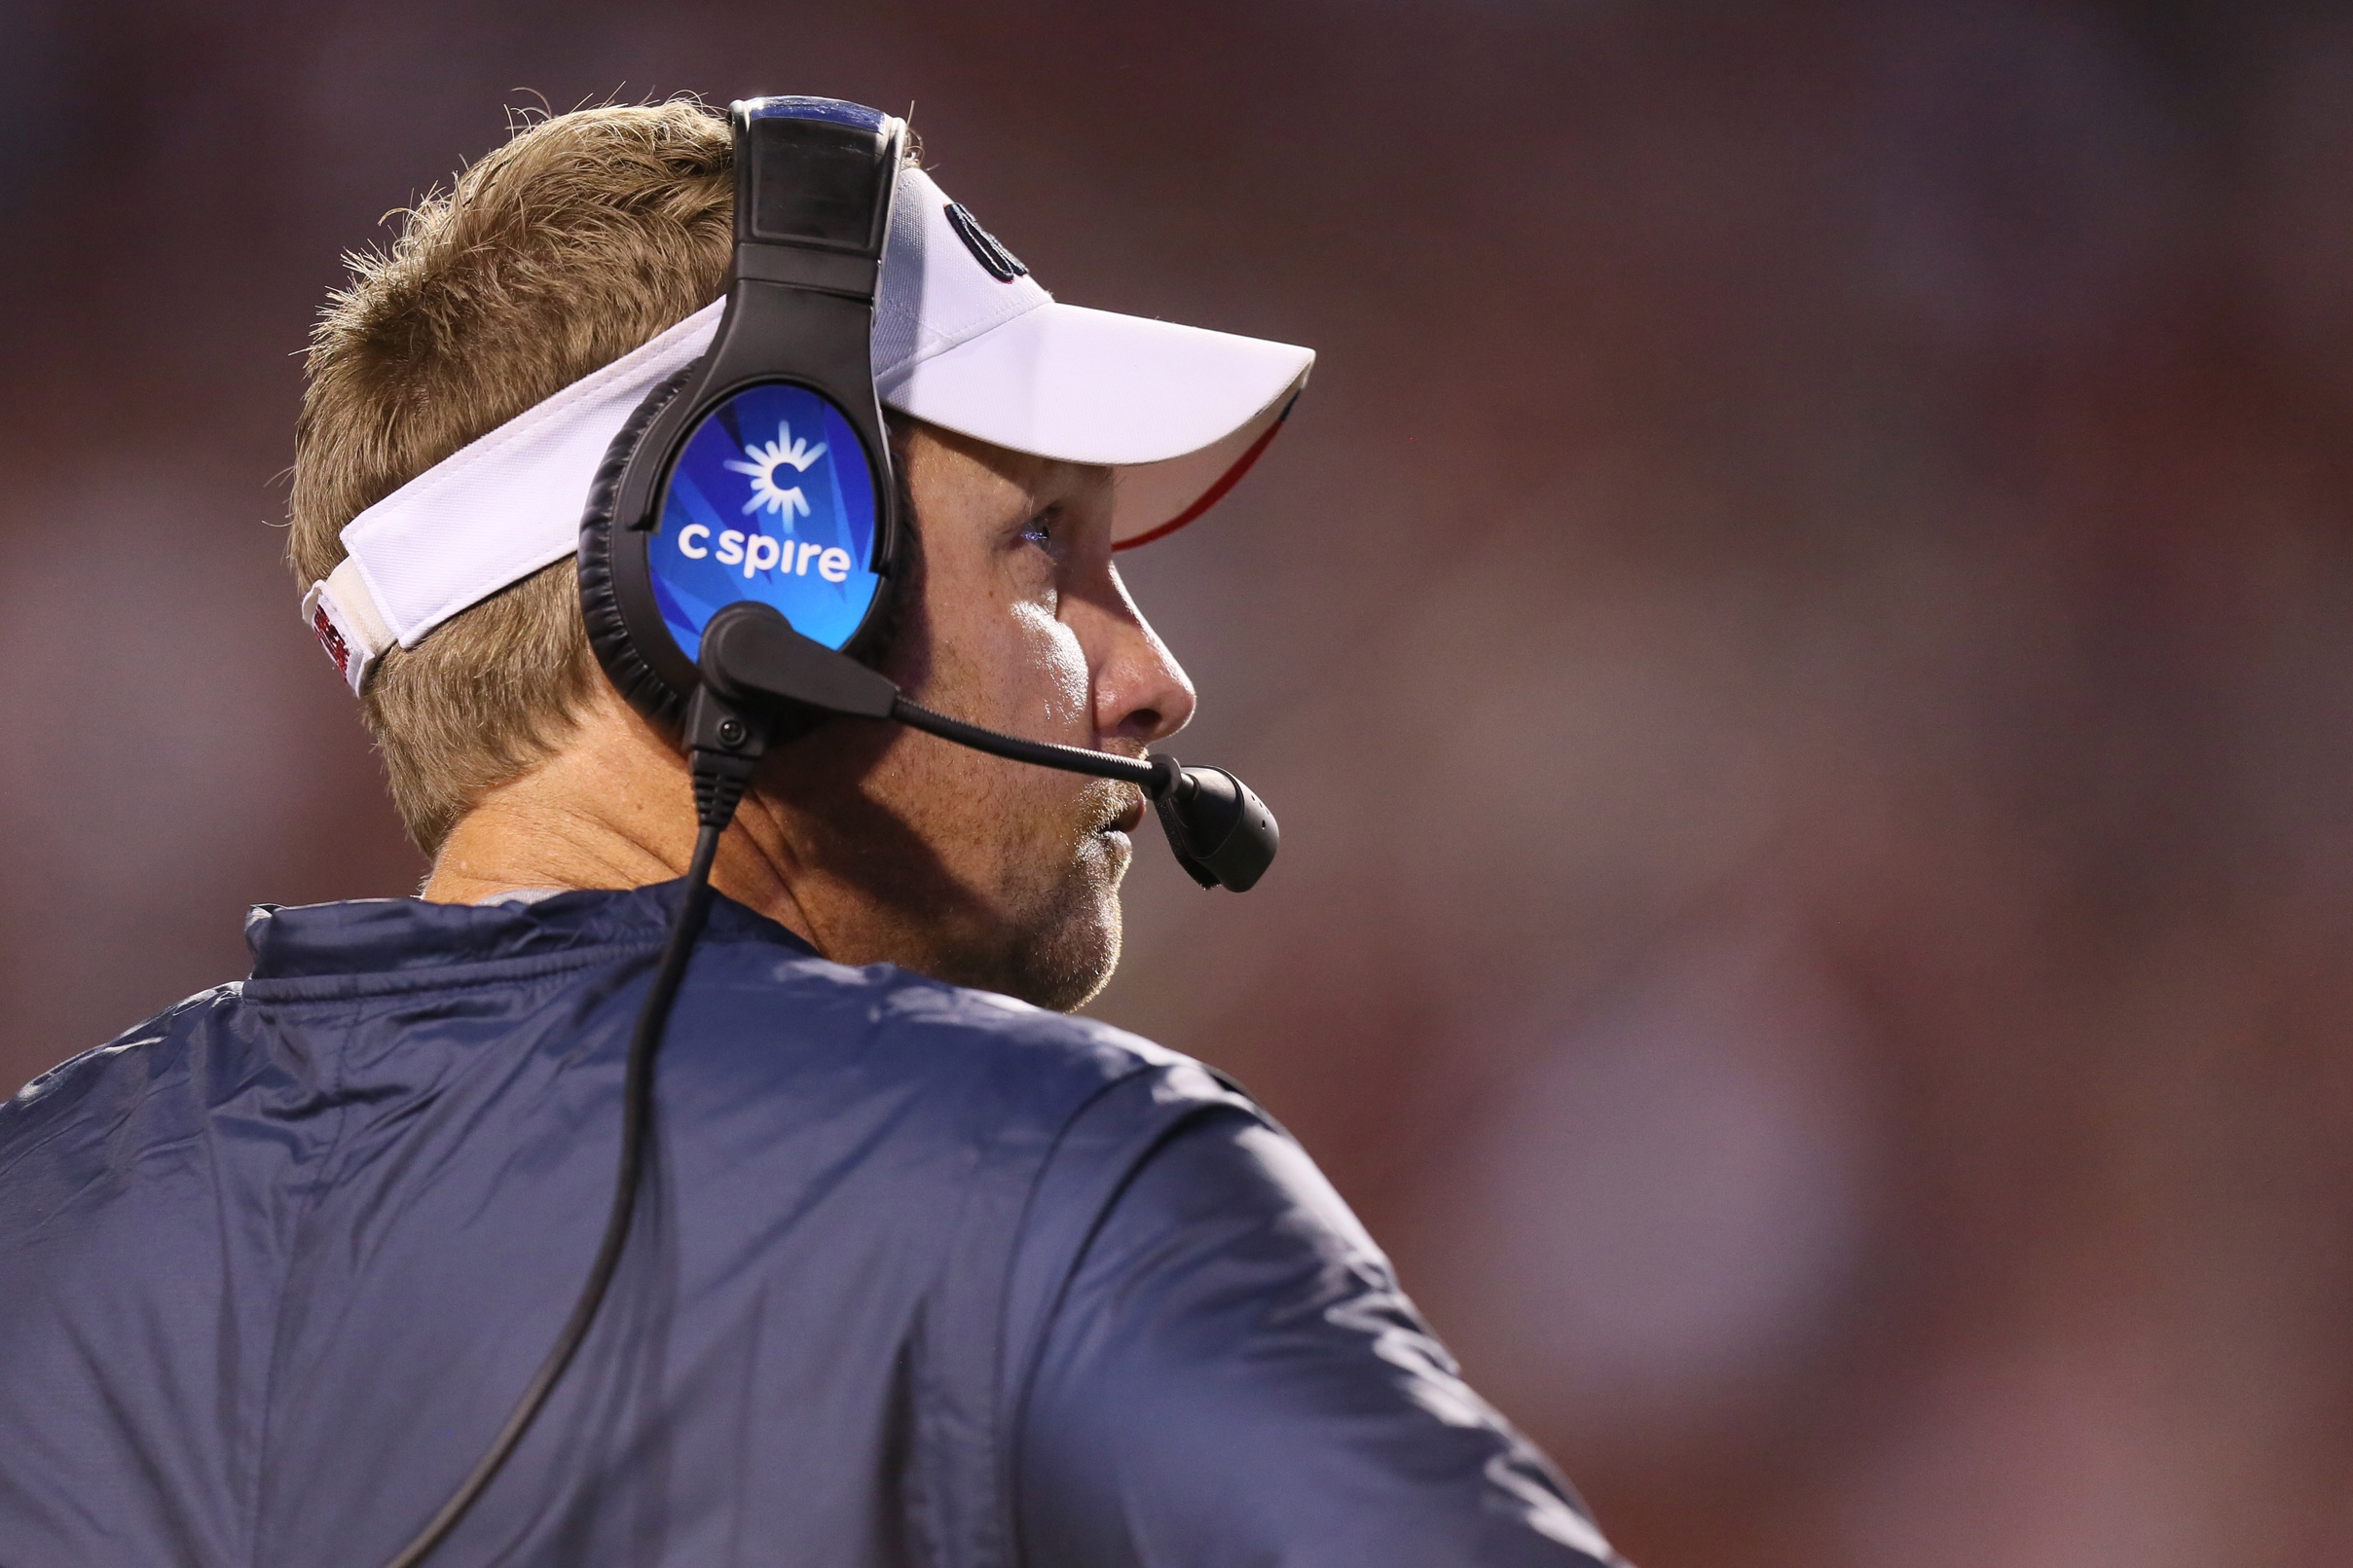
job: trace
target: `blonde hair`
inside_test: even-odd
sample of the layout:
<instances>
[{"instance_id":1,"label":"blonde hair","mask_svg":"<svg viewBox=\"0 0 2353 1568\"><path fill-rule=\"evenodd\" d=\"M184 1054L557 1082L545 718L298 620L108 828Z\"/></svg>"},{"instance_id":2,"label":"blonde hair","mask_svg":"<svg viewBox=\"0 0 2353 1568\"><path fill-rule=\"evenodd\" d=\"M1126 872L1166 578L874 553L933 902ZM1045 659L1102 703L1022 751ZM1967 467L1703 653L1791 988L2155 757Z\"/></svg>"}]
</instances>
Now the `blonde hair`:
<instances>
[{"instance_id":1,"label":"blonde hair","mask_svg":"<svg viewBox=\"0 0 2353 1568\"><path fill-rule=\"evenodd\" d=\"M345 556L337 535L357 513L449 455L709 303L721 293L732 241L732 145L726 121L696 101L599 107L524 123L510 140L407 213L389 251L349 255L350 284L332 294L312 339L293 472L288 561L301 587L326 576ZM570 735L599 677L580 619L574 563L566 559L453 617L411 649L391 649L371 674L362 712L386 765L391 796L410 836L429 856L483 794L547 759Z\"/></svg>"}]
</instances>

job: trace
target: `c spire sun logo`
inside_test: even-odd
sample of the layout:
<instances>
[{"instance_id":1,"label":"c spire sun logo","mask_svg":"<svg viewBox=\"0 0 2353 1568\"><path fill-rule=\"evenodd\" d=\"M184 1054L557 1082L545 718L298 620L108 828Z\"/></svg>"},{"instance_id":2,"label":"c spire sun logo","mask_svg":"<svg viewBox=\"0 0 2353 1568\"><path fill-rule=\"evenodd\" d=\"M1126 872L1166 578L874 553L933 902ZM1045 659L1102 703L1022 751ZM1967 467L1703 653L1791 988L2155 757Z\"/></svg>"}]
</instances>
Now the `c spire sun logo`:
<instances>
[{"instance_id":1,"label":"c spire sun logo","mask_svg":"<svg viewBox=\"0 0 2353 1568\"><path fill-rule=\"evenodd\" d=\"M789 529L793 516L810 516L811 506L797 484L787 489L776 482L777 469L789 463L797 475L804 473L827 452L825 444L812 445L792 438L789 423L780 421L777 439L764 445L747 444L743 449L750 461L726 460L723 467L752 477L752 496L740 510L748 515L763 508L781 517Z\"/></svg>"}]
</instances>

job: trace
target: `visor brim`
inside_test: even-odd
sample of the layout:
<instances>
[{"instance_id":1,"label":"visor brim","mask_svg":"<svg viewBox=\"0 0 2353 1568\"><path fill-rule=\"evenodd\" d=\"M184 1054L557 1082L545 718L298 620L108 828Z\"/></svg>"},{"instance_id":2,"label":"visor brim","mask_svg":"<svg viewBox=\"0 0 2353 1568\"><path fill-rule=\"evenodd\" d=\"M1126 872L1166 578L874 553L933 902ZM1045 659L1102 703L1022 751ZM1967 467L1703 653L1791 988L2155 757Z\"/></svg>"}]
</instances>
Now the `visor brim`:
<instances>
[{"instance_id":1,"label":"visor brim","mask_svg":"<svg viewBox=\"0 0 2353 1568\"><path fill-rule=\"evenodd\" d=\"M1304 347L1050 302L912 365L879 387L884 403L919 419L1011 451L1115 469L1114 540L1131 545L1171 530L1211 505L1264 449L1312 368L1314 352Z\"/></svg>"}]
</instances>

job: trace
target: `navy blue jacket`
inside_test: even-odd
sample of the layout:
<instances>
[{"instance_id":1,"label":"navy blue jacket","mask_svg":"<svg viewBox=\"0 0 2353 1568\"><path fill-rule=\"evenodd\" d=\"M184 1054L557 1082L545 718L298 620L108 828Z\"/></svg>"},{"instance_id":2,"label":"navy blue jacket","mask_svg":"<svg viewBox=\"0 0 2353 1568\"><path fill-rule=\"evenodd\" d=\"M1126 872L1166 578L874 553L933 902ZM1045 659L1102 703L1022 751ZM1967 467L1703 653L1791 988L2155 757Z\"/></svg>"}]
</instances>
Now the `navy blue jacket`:
<instances>
[{"instance_id":1,"label":"navy blue jacket","mask_svg":"<svg viewBox=\"0 0 2353 1568\"><path fill-rule=\"evenodd\" d=\"M720 898L677 1003L659 1068L658 1152L623 1266L586 1346L513 1461L435 1561L455 1564L1136 1566L1584 1564L1609 1550L1550 1466L1463 1384L1366 1235L1302 1151L1243 1096L1194 1062L1104 1026L902 973L829 965L779 927ZM611 1189L625 1045L680 885L472 908L393 899L255 912L252 978L203 994L32 1082L0 1112L0 1565L370 1568L417 1529L478 1455L558 1331L594 1249Z\"/></svg>"}]
</instances>

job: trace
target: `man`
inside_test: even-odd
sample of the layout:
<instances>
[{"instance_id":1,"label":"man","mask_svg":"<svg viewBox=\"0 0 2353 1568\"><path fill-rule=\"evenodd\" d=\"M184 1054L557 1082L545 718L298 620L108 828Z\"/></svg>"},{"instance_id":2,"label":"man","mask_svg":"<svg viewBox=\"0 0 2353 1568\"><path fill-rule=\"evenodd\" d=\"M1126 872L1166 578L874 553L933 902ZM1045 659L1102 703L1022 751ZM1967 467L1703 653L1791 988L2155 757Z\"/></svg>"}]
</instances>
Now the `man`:
<instances>
[{"instance_id":1,"label":"man","mask_svg":"<svg viewBox=\"0 0 2353 1568\"><path fill-rule=\"evenodd\" d=\"M291 553L313 621L361 699L405 822L434 863L422 898L255 912L253 977L201 996L33 1082L0 1118L0 1562L372 1564L409 1542L484 1450L565 1317L609 1194L624 1049L696 835L683 760L604 677L583 634L574 565L530 559L531 512L576 516L587 479L550 484L603 417L696 345L728 270L732 157L726 125L695 105L589 110L531 127L411 215L390 255L362 262L319 329L298 438ZM773 751L720 846L716 905L669 1022L652 1167L610 1297L541 1416L433 1561L1086 1565L1583 1563L1610 1554L1564 1482L1457 1378L1372 1243L1303 1153L1240 1093L1184 1058L1066 1013L1096 993L1115 965L1136 787L1008 763L878 723L836 719ZM919 543L881 662L930 708L1038 739L1136 755L1185 725L1195 693L1121 587L1111 550L1213 502L1264 446L1305 374L1305 352L1057 306L1001 245L910 170L883 260L873 354Z\"/></svg>"}]
</instances>

